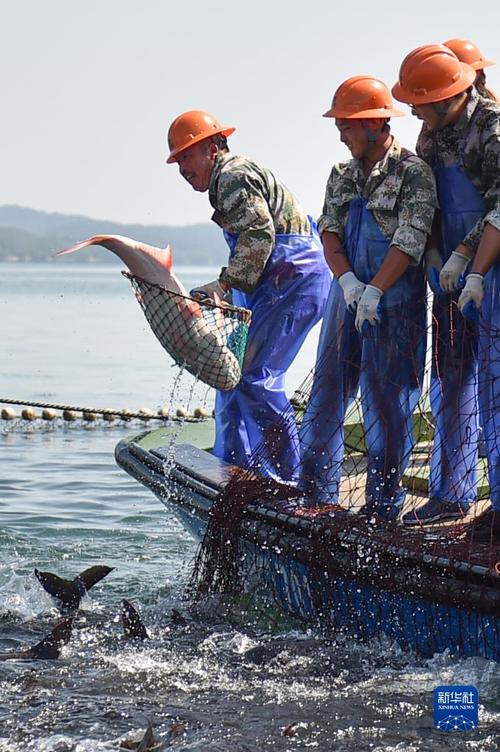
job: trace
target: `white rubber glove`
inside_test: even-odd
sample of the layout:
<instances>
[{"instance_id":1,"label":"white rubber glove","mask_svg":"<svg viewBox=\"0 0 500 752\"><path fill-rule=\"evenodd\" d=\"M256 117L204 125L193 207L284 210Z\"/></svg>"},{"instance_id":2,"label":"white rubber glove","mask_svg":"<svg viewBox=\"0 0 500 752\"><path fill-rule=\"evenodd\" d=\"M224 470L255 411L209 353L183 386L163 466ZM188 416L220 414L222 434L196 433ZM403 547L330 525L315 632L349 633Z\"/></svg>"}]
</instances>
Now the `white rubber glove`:
<instances>
[{"instance_id":1,"label":"white rubber glove","mask_svg":"<svg viewBox=\"0 0 500 752\"><path fill-rule=\"evenodd\" d=\"M365 289L358 303L355 324L357 329L361 334L365 321L372 325L380 323L380 315L378 308L383 292L375 286L368 284Z\"/></svg>"},{"instance_id":2,"label":"white rubber glove","mask_svg":"<svg viewBox=\"0 0 500 752\"><path fill-rule=\"evenodd\" d=\"M471 259L464 255L455 251L453 251L450 257L442 267L439 278L441 287L444 292L450 293L457 289L460 276L464 273Z\"/></svg>"},{"instance_id":3,"label":"white rubber glove","mask_svg":"<svg viewBox=\"0 0 500 752\"><path fill-rule=\"evenodd\" d=\"M348 309L352 312L354 312L365 289L366 285L359 280L351 270L343 274L338 278L338 282L343 291L345 302Z\"/></svg>"},{"instance_id":4,"label":"white rubber glove","mask_svg":"<svg viewBox=\"0 0 500 752\"><path fill-rule=\"evenodd\" d=\"M206 299L214 300L216 294L220 299L224 299L226 295L226 291L221 286L218 280L213 281L190 290L190 296L195 299L200 301Z\"/></svg>"},{"instance_id":5,"label":"white rubber glove","mask_svg":"<svg viewBox=\"0 0 500 752\"><path fill-rule=\"evenodd\" d=\"M478 273L472 273L467 276L465 285L458 300L458 308L463 313L466 306L470 303L474 304L477 310L481 307L484 294L484 276Z\"/></svg>"}]
</instances>

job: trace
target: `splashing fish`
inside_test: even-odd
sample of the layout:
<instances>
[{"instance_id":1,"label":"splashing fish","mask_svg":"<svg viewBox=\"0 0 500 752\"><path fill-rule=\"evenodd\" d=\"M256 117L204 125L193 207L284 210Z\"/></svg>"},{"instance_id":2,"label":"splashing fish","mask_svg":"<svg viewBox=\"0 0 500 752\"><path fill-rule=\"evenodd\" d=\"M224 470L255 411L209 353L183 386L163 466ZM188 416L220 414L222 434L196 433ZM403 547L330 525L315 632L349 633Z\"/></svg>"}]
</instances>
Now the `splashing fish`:
<instances>
[{"instance_id":1,"label":"splashing fish","mask_svg":"<svg viewBox=\"0 0 500 752\"><path fill-rule=\"evenodd\" d=\"M57 659L60 654L60 648L70 640L72 628L72 618L66 618L59 622L53 630L37 644L25 650L0 653L0 661L13 660L30 660Z\"/></svg>"},{"instance_id":2,"label":"splashing fish","mask_svg":"<svg viewBox=\"0 0 500 752\"><path fill-rule=\"evenodd\" d=\"M134 638L142 640L148 639L149 635L136 608L127 600L123 598L122 602L121 617L124 633L127 638Z\"/></svg>"},{"instance_id":3,"label":"splashing fish","mask_svg":"<svg viewBox=\"0 0 500 752\"><path fill-rule=\"evenodd\" d=\"M60 608L62 612L78 610L81 598L98 582L108 575L114 568L101 565L96 565L85 570L72 580L62 578L50 572L43 572L37 569L34 570L35 575L42 586L49 594L57 600Z\"/></svg>"},{"instance_id":4,"label":"splashing fish","mask_svg":"<svg viewBox=\"0 0 500 752\"><path fill-rule=\"evenodd\" d=\"M216 298L216 306L208 306L189 298L187 292L172 270L173 256L170 246L162 249L118 235L96 235L57 253L57 256L69 254L91 245L100 245L116 254L126 265L133 278L133 283L137 290L136 296L157 339L178 364L183 366L199 379L220 390L234 389L241 377L240 363L228 346L224 331L228 324L221 310L217 305L221 302ZM231 326L236 330L237 320Z\"/></svg>"}]
</instances>

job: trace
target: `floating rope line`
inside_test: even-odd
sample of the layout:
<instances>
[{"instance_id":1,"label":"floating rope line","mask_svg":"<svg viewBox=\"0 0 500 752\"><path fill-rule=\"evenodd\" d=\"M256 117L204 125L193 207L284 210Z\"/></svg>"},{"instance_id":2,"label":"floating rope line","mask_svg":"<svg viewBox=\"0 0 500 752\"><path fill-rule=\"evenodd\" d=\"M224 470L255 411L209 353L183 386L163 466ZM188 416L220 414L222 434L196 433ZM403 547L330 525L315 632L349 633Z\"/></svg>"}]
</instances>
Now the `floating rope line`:
<instances>
[{"instance_id":1,"label":"floating rope line","mask_svg":"<svg viewBox=\"0 0 500 752\"><path fill-rule=\"evenodd\" d=\"M196 422L207 420L210 416L207 410L203 408L196 408L192 415L187 415L182 408L178 408L174 415L164 408L155 413L144 408L138 411L132 411L125 409L120 410L108 408L93 408L70 405L66 405L0 397L0 404L20 405L61 411L66 414L77 413L81 413L85 416L98 415L114 417L118 417L124 420L136 419L147 420L174 421L183 422L181 421Z\"/></svg>"}]
</instances>

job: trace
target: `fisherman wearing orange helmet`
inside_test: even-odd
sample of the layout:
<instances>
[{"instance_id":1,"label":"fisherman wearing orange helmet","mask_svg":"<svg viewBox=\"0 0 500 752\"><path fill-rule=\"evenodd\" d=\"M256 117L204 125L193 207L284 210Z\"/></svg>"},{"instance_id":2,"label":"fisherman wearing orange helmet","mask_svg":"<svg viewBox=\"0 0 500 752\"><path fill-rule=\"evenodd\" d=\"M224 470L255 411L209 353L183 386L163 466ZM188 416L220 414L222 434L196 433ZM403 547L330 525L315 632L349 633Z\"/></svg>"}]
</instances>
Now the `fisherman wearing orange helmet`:
<instances>
[{"instance_id":1,"label":"fisherman wearing orange helmet","mask_svg":"<svg viewBox=\"0 0 500 752\"><path fill-rule=\"evenodd\" d=\"M433 351L431 381L431 405L435 420L435 434L431 461L429 501L402 519L408 525L462 517L476 497L479 426L478 421L478 330L477 315L469 319L463 317L457 307L459 289L470 262L479 248L494 251L500 244L500 106L482 97L474 87L477 72L469 65L460 61L449 46L431 44L420 47L408 54L400 68L399 79L392 90L395 98L410 105L414 114L424 121L431 138L420 135L416 152L431 165L436 179L440 206L439 221L432 238L427 256L435 294L433 312ZM481 413L490 468L491 497L495 509L500 510L500 453L498 443L500 420L492 417L495 390L500 378L500 369L493 342L480 353L479 376L485 385L481 392ZM489 537L495 514L491 510L478 519L475 531L478 537ZM498 287L488 287L490 316L498 311ZM496 529L500 535L500 515L496 514ZM474 277L465 284L468 289L473 285Z\"/></svg>"},{"instance_id":2,"label":"fisherman wearing orange helmet","mask_svg":"<svg viewBox=\"0 0 500 752\"><path fill-rule=\"evenodd\" d=\"M447 39L443 44L455 54L460 61L469 65L477 72L473 84L481 96L498 103L499 99L493 90L486 87L486 80L484 68L495 65L494 61L486 59L476 44L468 40L460 38ZM424 259L430 285L434 292L440 292L436 271L441 269L439 252L434 247L427 251ZM434 149L434 136L424 120L417 144L417 153L421 155L432 153ZM418 113L413 112L418 118Z\"/></svg>"},{"instance_id":3,"label":"fisherman wearing orange helmet","mask_svg":"<svg viewBox=\"0 0 500 752\"><path fill-rule=\"evenodd\" d=\"M466 39L460 38L453 38L442 43L453 51L460 61L469 65L476 71L476 77L474 81L474 86L481 95L486 98L499 103L500 100L494 91L486 86L486 76L483 68L495 65L494 61L486 59L476 44Z\"/></svg>"},{"instance_id":4,"label":"fisherman wearing orange helmet","mask_svg":"<svg viewBox=\"0 0 500 752\"><path fill-rule=\"evenodd\" d=\"M413 445L412 412L419 399L425 360L425 281L420 264L437 204L433 173L423 161L399 144L390 132L389 119L404 114L395 108L387 85L372 76L355 76L340 84L324 117L334 118L341 140L353 155L349 161L333 166L327 185L324 206L318 225L327 261L334 275L322 326L311 395L300 429L302 460L302 487L320 502L339 502L341 469L344 459L344 421L348 407L360 387L367 449L367 482L363 512L395 519L406 497L400 482Z\"/></svg>"},{"instance_id":5,"label":"fisherman wearing orange helmet","mask_svg":"<svg viewBox=\"0 0 500 752\"><path fill-rule=\"evenodd\" d=\"M294 479L299 466L298 443L293 410L284 390L285 374L301 347L308 332L322 316L331 279L314 221L306 215L290 191L267 169L246 158L229 152L226 139L236 129L224 126L211 114L203 111L188 111L173 120L168 133L169 163L177 163L182 176L196 191L207 192L214 211L212 218L223 230L230 252L228 263L217 280L190 291L198 298L230 295L234 305L250 309L252 313L242 378L235 390L216 393L216 429L214 455L244 468L255 449L259 446L262 474L289 481Z\"/></svg>"}]
</instances>

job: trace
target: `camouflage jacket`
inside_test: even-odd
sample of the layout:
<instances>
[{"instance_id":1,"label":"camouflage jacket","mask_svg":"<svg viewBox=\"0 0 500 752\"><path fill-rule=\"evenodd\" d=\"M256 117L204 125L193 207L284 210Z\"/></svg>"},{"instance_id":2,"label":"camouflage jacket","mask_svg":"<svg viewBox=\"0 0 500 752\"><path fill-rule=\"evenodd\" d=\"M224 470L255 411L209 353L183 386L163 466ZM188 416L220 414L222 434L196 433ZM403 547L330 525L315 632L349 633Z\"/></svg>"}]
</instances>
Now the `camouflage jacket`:
<instances>
[{"instance_id":1,"label":"camouflage jacket","mask_svg":"<svg viewBox=\"0 0 500 752\"><path fill-rule=\"evenodd\" d=\"M476 251L486 221L500 231L500 105L482 97L473 89L467 104L456 123L440 131L432 132L424 125L417 141L417 153L431 166L438 164L446 167L458 163L484 199L486 207L485 216L479 220L463 240L464 244L473 251Z\"/></svg>"},{"instance_id":2,"label":"camouflage jacket","mask_svg":"<svg viewBox=\"0 0 500 752\"><path fill-rule=\"evenodd\" d=\"M372 213L383 234L389 241L411 257L412 263L418 264L423 254L437 204L435 184L430 168L420 159L394 140L382 159L375 164L367 179L364 175L360 161L355 159L334 166L327 183L323 212L318 223L319 232L329 231L336 234L343 242L344 230L351 201L358 195L367 199L367 207Z\"/></svg>"},{"instance_id":3,"label":"camouflage jacket","mask_svg":"<svg viewBox=\"0 0 500 752\"><path fill-rule=\"evenodd\" d=\"M309 235L311 231L309 221L303 210L288 189L266 168L259 166L247 158L229 153L222 153L217 157L210 180L209 189L209 200L215 211L211 219L225 230L238 235L235 250L220 278L224 282L245 292L250 292L254 290L274 247L276 234L294 234Z\"/></svg>"}]
</instances>

